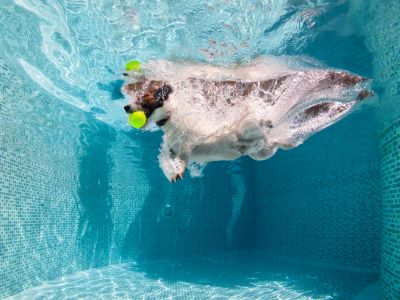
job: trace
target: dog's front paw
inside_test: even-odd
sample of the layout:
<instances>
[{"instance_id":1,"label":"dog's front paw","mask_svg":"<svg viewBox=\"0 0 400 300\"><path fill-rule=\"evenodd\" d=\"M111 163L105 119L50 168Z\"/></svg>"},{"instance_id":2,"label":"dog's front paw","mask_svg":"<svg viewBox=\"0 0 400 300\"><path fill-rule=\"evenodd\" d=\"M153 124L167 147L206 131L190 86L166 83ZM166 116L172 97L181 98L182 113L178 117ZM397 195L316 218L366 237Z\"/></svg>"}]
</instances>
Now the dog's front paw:
<instances>
[{"instance_id":1,"label":"dog's front paw","mask_svg":"<svg viewBox=\"0 0 400 300\"><path fill-rule=\"evenodd\" d=\"M170 182L175 182L178 180L183 178L183 175L185 171L187 163L183 160L176 157L173 160L169 157L164 155L160 155L159 160L160 158L160 165L162 169L164 174Z\"/></svg>"}]
</instances>

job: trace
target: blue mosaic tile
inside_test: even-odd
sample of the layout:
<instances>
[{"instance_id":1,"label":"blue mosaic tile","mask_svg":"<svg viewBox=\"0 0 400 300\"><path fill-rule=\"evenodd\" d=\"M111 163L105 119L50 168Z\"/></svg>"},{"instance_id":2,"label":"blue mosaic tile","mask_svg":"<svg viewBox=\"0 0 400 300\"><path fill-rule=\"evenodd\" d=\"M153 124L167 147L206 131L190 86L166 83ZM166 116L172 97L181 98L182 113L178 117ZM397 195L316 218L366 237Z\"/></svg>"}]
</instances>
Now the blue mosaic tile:
<instances>
[{"instance_id":1,"label":"blue mosaic tile","mask_svg":"<svg viewBox=\"0 0 400 300\"><path fill-rule=\"evenodd\" d=\"M360 25L358 29L364 33L366 45L374 55L373 68L375 85L380 94L379 105L380 109L379 116L379 121L382 132L380 136L380 154L381 158L380 177L382 192L382 210L383 222L382 245L382 261L381 272L383 292L383 299L400 300L400 177L400 158L399 154L400 138L400 83L400 73L399 69L400 53L399 25L398 16L400 12L400 1L389 1L383 2L378 0L368 1L368 5L364 7L365 1L353 1L353 16Z\"/></svg>"},{"instance_id":2,"label":"blue mosaic tile","mask_svg":"<svg viewBox=\"0 0 400 300\"><path fill-rule=\"evenodd\" d=\"M400 122L397 123L388 128L383 132L380 143L381 149L381 183L382 187L383 215L383 230L382 253L382 270L383 292L385 299L400 299L400 153L399 149L400 137Z\"/></svg>"},{"instance_id":3,"label":"blue mosaic tile","mask_svg":"<svg viewBox=\"0 0 400 300\"><path fill-rule=\"evenodd\" d=\"M348 117L332 127L318 134L296 149L279 153L268 161L256 165L257 177L256 201L257 213L256 217L257 247L265 252L311 262L340 267L358 268L378 273L380 264L381 218L381 204L379 182L378 139L373 118L374 109L366 109Z\"/></svg>"}]
</instances>

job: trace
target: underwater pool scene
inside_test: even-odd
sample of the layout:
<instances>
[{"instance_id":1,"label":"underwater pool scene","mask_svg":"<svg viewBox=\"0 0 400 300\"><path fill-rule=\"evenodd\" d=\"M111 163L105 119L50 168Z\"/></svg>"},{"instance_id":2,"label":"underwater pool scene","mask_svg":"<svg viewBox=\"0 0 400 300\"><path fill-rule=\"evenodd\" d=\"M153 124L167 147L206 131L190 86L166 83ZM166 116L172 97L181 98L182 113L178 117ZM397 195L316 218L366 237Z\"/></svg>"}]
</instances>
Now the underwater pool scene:
<instances>
[{"instance_id":1,"label":"underwater pool scene","mask_svg":"<svg viewBox=\"0 0 400 300\"><path fill-rule=\"evenodd\" d=\"M125 0L0 0L0 299L261 299L400 300L400 1L392 0L229 0L221 1ZM138 60L144 65L151 61L200 63L228 70L240 66L249 66L262 57L289 64L294 68L305 64L349 72L367 78L373 94L342 119L312 136L293 150L280 150L268 160L257 161L245 156L235 160L190 164L182 180L172 183L165 178L158 161L163 134L156 127L143 131L130 127L124 108L128 101L123 92L127 61Z\"/></svg>"}]
</instances>

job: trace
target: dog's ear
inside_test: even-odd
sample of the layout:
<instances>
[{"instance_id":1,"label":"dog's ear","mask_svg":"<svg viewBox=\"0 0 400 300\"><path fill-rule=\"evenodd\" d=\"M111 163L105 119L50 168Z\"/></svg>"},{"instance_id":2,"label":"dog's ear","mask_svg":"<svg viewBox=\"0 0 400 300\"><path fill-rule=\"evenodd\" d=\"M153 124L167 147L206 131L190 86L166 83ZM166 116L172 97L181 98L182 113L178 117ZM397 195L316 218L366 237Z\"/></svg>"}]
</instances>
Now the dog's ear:
<instances>
[{"instance_id":1,"label":"dog's ear","mask_svg":"<svg viewBox=\"0 0 400 300\"><path fill-rule=\"evenodd\" d=\"M164 84L161 88L157 89L157 90L154 95L154 96L157 101L162 103L163 102L166 100L168 100L169 95L173 92L173 90L171 86L167 84Z\"/></svg>"}]
</instances>

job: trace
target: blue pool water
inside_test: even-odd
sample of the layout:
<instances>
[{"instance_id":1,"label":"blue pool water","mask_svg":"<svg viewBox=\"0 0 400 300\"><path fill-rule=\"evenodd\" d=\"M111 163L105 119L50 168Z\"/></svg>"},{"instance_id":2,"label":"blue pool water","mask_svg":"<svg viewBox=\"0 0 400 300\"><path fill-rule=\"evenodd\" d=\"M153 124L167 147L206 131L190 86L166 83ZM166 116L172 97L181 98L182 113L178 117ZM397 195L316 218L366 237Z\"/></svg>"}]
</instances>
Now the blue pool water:
<instances>
[{"instance_id":1,"label":"blue pool water","mask_svg":"<svg viewBox=\"0 0 400 300\"><path fill-rule=\"evenodd\" d=\"M398 37L400 6L396 1L324 0L190 1L136 0L3 0L0 9L0 298L23 299L365 299L400 299L400 247L399 184L400 96L398 64L400 43ZM268 161L256 162L246 157L235 161L210 163L206 166L193 166L183 180L171 185L164 177L157 162L162 132L139 132L128 126L123 106L127 103L120 92L124 64L131 59L149 60L196 61L227 67L237 64L250 64L259 56L308 57L327 67L343 69L372 79L375 96L345 119L317 134L296 149L279 152Z\"/></svg>"},{"instance_id":2,"label":"blue pool water","mask_svg":"<svg viewBox=\"0 0 400 300\"><path fill-rule=\"evenodd\" d=\"M265 257L253 253L252 255L246 254L207 258L201 258L177 261L165 261L139 265L131 264L120 264L98 269L92 269L80 272L51 281L8 299L69 299L73 298L86 299L96 298L103 299L240 299L349 299L354 292L375 281L377 277L373 274L362 273L339 270L329 270L298 264L288 264L282 261Z\"/></svg>"}]
</instances>

